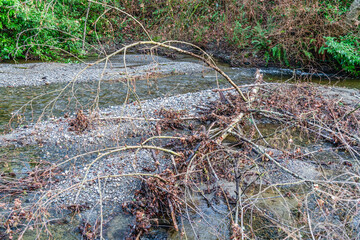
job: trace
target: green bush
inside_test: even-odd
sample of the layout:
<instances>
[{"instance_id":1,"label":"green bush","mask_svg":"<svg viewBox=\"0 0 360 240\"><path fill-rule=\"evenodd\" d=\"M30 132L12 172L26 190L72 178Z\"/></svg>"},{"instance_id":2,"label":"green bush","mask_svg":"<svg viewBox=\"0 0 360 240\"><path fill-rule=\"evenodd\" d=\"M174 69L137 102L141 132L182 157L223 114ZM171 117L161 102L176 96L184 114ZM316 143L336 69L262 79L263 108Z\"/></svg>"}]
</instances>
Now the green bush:
<instances>
[{"instance_id":1,"label":"green bush","mask_svg":"<svg viewBox=\"0 0 360 240\"><path fill-rule=\"evenodd\" d=\"M30 2L23 4L17 0L4 0L0 2L0 26L1 30L0 37L0 57L6 59L13 58L37 56L45 59L57 57L52 49L56 48L73 53L78 53L79 43L77 40L81 38L80 31L80 25L78 21L69 19L59 11L57 7L55 12L51 12L51 5L46 5L44 1L42 3L34 2ZM50 9L45 8L50 7Z\"/></svg>"},{"instance_id":2,"label":"green bush","mask_svg":"<svg viewBox=\"0 0 360 240\"><path fill-rule=\"evenodd\" d=\"M83 54L82 42L85 23L86 13L89 3L85 0L37 1L33 0L22 2L18 0L0 0L0 58L4 59L17 58L41 58L42 60L57 59L61 59L65 56L67 57L71 54L79 55ZM86 38L86 43L91 43L96 37L102 38L106 33L106 21L102 18L97 21L99 15L103 13L104 9L101 5L92 4L89 17L87 21ZM94 30L95 21L98 32L97 37ZM92 34L87 33L92 32Z\"/></svg>"},{"instance_id":3,"label":"green bush","mask_svg":"<svg viewBox=\"0 0 360 240\"><path fill-rule=\"evenodd\" d=\"M324 37L326 41L326 46L320 49L320 53L324 53L325 50L338 62L342 69L356 76L360 76L360 37L352 34L348 34L348 35L337 38L333 37Z\"/></svg>"}]
</instances>

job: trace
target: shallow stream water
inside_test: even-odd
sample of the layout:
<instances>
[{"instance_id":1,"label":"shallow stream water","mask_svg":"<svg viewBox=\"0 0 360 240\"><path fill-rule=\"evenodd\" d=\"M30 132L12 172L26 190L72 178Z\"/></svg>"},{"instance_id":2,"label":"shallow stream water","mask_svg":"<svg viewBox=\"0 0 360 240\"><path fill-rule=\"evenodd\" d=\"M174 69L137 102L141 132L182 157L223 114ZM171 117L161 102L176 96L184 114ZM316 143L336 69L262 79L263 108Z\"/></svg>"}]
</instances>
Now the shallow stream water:
<instances>
[{"instance_id":1,"label":"shallow stream water","mask_svg":"<svg viewBox=\"0 0 360 240\"><path fill-rule=\"evenodd\" d=\"M137 99L144 100L158 97L162 97L221 87L231 87L224 78L212 71L211 72L180 75L175 75L166 77L147 80L141 80L130 86L123 82L117 82L105 81L101 83L99 94L99 107L101 108L123 104L125 100L129 97L128 101L133 101ZM66 84L49 84L51 85L11 87L0 87L0 133L9 130L8 124L14 113L27 103L29 103L26 108L21 111L26 120L14 118L11 122L12 126L24 125L36 121L43 112L44 107L53 99L59 95L58 90L63 88ZM98 86L98 82L77 83L73 89L67 89L57 101L57 103L47 113L58 117L62 116L66 113L74 113L78 109L86 109L93 105L97 95ZM231 77L235 83L240 85L253 83L256 69L252 68L234 68L224 64L219 64L223 71ZM330 80L324 76L319 77L307 75L306 78L311 79L312 82L328 85L333 85L360 89L360 81L354 78L338 81L334 80ZM292 80L296 79L291 76L291 71L284 69L278 69L271 68L267 69L262 69L265 81L274 82ZM119 57L112 60L112 66L116 68L123 68L122 58ZM141 65L140 60L136 59L127 63L128 67ZM176 61L188 61L197 62L199 61L185 57ZM147 65L148 61L142 63Z\"/></svg>"},{"instance_id":2,"label":"shallow stream water","mask_svg":"<svg viewBox=\"0 0 360 240\"><path fill-rule=\"evenodd\" d=\"M136 95L131 91L126 83L105 81L101 83L98 103L100 108L122 105L128 97L130 102L138 99L143 100L221 87L231 87L223 78L211 71L211 72L170 76L161 78L137 81L135 85L129 87L136 91ZM0 133L9 132L11 127L25 127L29 124L36 121L43 112L44 107L59 94L56 90L61 89L65 84L49 84L51 85L17 87L13 88L5 87L0 88ZM97 91L99 86L97 82L77 83L72 91L68 90L60 97L55 105L48 111L43 119L46 119L52 115L56 117L74 113L78 109L87 109L93 105L96 98ZM10 147L0 149L0 168L2 172L8 173L15 172L17 177L27 170L36 166L40 160L49 155L56 159L56 154L48 154L49 149L42 150L37 147L26 147L14 149ZM202 234L201 239L216 239L216 231L222 234L229 232L226 214L215 213L203 200L197 199L199 207L208 217L213 225L218 224L218 229L209 229L207 224L198 216L194 215L192 220L196 223L196 230ZM110 239L120 239L129 229L128 225L131 221L128 216L120 214L107 224L106 237ZM232 68L225 64L220 64L221 68L239 85L253 83L256 69L246 68ZM265 192L258 203L265 208L270 208L278 214L290 217L290 212L283 210L284 200L278 198L278 193ZM73 232L72 222L52 225L53 230L63 239L81 239L80 235ZM291 78L291 71L276 69L263 69L265 81L285 81ZM337 82L330 81L322 75L321 78L313 76L311 80L319 83L360 89L360 79L349 79ZM148 239L181 239L179 233L155 228ZM24 118L16 118L9 122L15 112L35 97L38 97L22 110ZM296 203L290 199L285 203L291 205L286 209L292 210L296 208ZM193 227L186 222L183 227L191 234ZM122 58L114 59L112 64L122 66ZM134 61L128 66L137 66L145 63ZM226 205L219 205L220 211L227 212ZM176 61L198 61L185 57ZM25 239L33 239L34 235L25 235ZM195 236L190 235L188 239L195 239ZM326 155L318 157L329 159Z\"/></svg>"}]
</instances>

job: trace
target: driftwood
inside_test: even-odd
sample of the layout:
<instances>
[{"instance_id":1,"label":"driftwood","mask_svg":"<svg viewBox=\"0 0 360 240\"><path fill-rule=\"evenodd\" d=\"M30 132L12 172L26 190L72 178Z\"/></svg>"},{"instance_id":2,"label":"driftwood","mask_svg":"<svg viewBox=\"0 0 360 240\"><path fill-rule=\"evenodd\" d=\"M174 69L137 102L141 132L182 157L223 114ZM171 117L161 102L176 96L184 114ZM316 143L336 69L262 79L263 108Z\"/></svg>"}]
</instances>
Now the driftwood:
<instances>
[{"instance_id":1,"label":"driftwood","mask_svg":"<svg viewBox=\"0 0 360 240\"><path fill-rule=\"evenodd\" d=\"M225 130L223 132L219 138L215 141L219 144L221 144L221 143L229 134L237 125L242 119L245 115L242 111L237 117L235 117ZM259 90L259 86L263 81L263 75L261 74L259 69L257 69L257 71L255 75L256 79L255 84L251 91L250 90L248 101L247 101L250 107L251 102L253 102L256 98L256 96Z\"/></svg>"}]
</instances>

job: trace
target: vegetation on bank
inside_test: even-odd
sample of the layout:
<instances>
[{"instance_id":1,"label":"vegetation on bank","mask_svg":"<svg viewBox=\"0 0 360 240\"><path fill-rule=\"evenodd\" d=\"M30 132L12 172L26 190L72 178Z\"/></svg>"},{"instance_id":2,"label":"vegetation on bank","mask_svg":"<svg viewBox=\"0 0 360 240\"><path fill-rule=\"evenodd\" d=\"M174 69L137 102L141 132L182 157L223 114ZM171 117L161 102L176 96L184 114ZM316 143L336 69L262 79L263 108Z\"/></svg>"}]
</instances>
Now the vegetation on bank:
<instances>
[{"instance_id":1,"label":"vegetation on bank","mask_svg":"<svg viewBox=\"0 0 360 240\"><path fill-rule=\"evenodd\" d=\"M142 28L129 17L119 12L115 7L129 13L142 23L156 42L171 39L188 41L203 47L210 46L233 50L239 59L254 58L264 64L271 62L282 66L316 68L322 65L344 70L356 76L360 76L360 27L345 22L346 15L353 1L328 0L296 1L288 0L260 1L241 1L227 0L223 1L167 0L156 1L144 0L125 0L117 1L107 0L100 2L81 0L34 1L0 0L0 59L25 58L59 59L70 54L81 55L100 43L108 45L147 38Z\"/></svg>"}]
</instances>

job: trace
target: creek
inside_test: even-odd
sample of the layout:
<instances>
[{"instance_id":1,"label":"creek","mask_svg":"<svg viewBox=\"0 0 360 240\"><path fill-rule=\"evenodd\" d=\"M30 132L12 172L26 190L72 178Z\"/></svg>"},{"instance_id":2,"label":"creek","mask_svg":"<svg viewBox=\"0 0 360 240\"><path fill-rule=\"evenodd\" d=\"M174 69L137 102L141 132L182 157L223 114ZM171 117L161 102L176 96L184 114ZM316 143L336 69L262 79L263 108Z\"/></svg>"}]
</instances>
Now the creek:
<instances>
[{"instance_id":1,"label":"creek","mask_svg":"<svg viewBox=\"0 0 360 240\"><path fill-rule=\"evenodd\" d=\"M143 100L160 97L164 97L215 88L229 87L229 85L223 78L211 71L212 72L174 75L166 77L139 81L133 87L136 91L136 96L130 92L129 101L132 102L137 98ZM24 114L26 121L21 123L24 125L37 120L43 109L47 105L50 100L55 98L58 94L57 90L63 88L66 84L48 84L50 85L32 86L8 87L0 87L0 133L9 129L8 124L13 114L25 104L35 97L39 97L25 109ZM64 94L58 101L51 112L55 117L63 116L66 113L70 113L77 109L89 107L94 102L97 92L98 86L97 82L84 82L75 85L75 94L69 91ZM105 81L101 83L101 90L99 94L99 107L102 108L119 105L123 104L129 91L127 84L123 82L111 81ZM237 85L252 84L254 81L255 68L239 68L231 67L226 64L219 64L219 66ZM311 75L298 72L296 73L306 75L312 82L327 85L360 89L360 83L358 79L354 78L350 78L340 81L330 80L323 75L311 77ZM287 69L266 68L261 70L264 74L264 80L268 82L279 82L286 81L291 78L292 71ZM123 67L122 58L119 57L112 59L112 64L119 69ZM145 61L142 63L137 60L132 62L127 63L128 67L136 66L149 63ZM183 56L178 62L198 62L197 60ZM13 127L19 126L13 120ZM51 75L51 73L45 73L44 74Z\"/></svg>"},{"instance_id":2,"label":"creek","mask_svg":"<svg viewBox=\"0 0 360 240\"><path fill-rule=\"evenodd\" d=\"M142 80L137 81L131 88L136 90L136 95L131 91L126 83L115 81L102 81L98 102L100 109L124 104L127 98L130 103L139 99L143 100L217 88L229 87L228 83L212 71L167 76L154 79ZM35 122L43 112L45 106L59 94L56 90L63 88L64 83L37 86L0 87L0 133L10 132L10 127L26 127ZM207 223L193 211L191 218L194 226L185 221L184 227L189 234L188 239L197 239L193 232L194 227L200 235L196 236L202 239L218 239L229 233L226 204L218 204L216 212L206 202L196 194L189 196L209 221ZM0 148L0 168L3 173L15 173L16 177L20 177L29 169L36 167L42 159L53 161L62 154L47 148L40 148L36 146L29 146L17 148L12 146ZM53 117L60 117L66 114L72 115L78 109L91 107L94 103L99 86L97 82L82 82L74 85L74 90L65 92L58 100L56 105L47 112L43 120ZM296 202L292 197L286 200L273 191L266 191L260 196L256 196L259 201L259 206L290 221L293 217L292 212L296 211ZM121 239L128 230L132 218L119 211L107 225L105 238L110 239ZM254 76L256 69L248 68L234 68L224 64L220 64L221 69L228 74L237 85L252 84L254 81ZM68 214L66 222L51 224L50 231L54 232L54 239L81 239L80 234L73 231L77 222L71 222L72 217ZM167 226L164 219L163 227L153 229L147 239L181 239L180 234L172 230L171 226ZM291 78L291 71L282 69L262 69L265 81L270 82L285 81ZM312 82L323 84L360 89L360 79L350 79L334 82L329 80L323 76L310 78ZM14 113L34 97L38 97L23 111L22 118L11 119ZM320 159L326 159L326 161L338 161L337 156L326 153L316 157ZM123 67L122 58L113 58L111 63L119 68ZM177 62L199 62L187 57L180 57ZM147 63L139 61L129 61L128 66L137 66ZM304 141L309 145L309 149L318 147L310 143L308 139L294 139L299 142ZM266 224L258 217L254 224L260 226ZM34 239L34 234L30 233L25 235L25 239ZM217 227L209 230L209 225ZM272 129L266 125L263 129ZM248 189L250 196L253 189Z\"/></svg>"}]
</instances>

